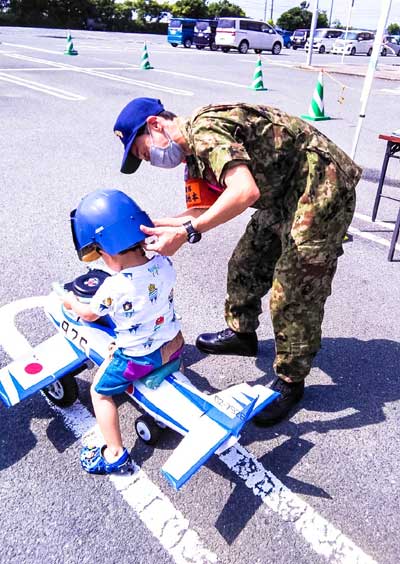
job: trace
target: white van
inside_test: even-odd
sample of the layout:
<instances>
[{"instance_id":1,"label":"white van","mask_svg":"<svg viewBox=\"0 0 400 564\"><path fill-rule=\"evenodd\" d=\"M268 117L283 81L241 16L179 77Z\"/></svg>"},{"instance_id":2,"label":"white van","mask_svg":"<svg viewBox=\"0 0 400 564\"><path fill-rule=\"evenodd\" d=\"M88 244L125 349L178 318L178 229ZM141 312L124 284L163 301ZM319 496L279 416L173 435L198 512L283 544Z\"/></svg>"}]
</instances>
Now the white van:
<instances>
[{"instance_id":1,"label":"white van","mask_svg":"<svg viewBox=\"0 0 400 564\"><path fill-rule=\"evenodd\" d=\"M330 52L336 39L342 35L343 31L338 29L320 28L322 29L316 29L314 35L313 50L321 54ZM307 39L305 46L305 50L308 51L309 47L309 39Z\"/></svg>"},{"instance_id":2,"label":"white van","mask_svg":"<svg viewBox=\"0 0 400 564\"><path fill-rule=\"evenodd\" d=\"M352 30L347 32L343 32L339 38L335 42L332 49L332 54L343 54L348 55L365 54L369 57L372 53L374 41L374 34L371 32L359 30Z\"/></svg>"},{"instance_id":3,"label":"white van","mask_svg":"<svg viewBox=\"0 0 400 564\"><path fill-rule=\"evenodd\" d=\"M216 37L215 41L217 46L219 46L223 52L227 52L232 48L236 49L242 54L247 53L248 49L253 49L256 53L260 53L264 50L270 50L275 56L280 53L283 46L283 41L281 35L271 26L265 22L253 20L249 18L219 18L217 24Z\"/></svg>"}]
</instances>

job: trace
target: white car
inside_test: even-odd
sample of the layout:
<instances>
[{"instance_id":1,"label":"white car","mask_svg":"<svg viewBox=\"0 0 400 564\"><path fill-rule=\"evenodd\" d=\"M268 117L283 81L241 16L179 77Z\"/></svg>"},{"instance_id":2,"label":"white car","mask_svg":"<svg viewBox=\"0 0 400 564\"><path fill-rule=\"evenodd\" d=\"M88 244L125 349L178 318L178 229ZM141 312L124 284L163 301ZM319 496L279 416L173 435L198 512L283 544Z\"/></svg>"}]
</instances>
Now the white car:
<instances>
[{"instance_id":1,"label":"white car","mask_svg":"<svg viewBox=\"0 0 400 564\"><path fill-rule=\"evenodd\" d=\"M321 28L315 30L313 44L313 50L321 54L330 52L334 44L336 39L342 35L343 31L338 29ZM309 47L309 38L308 38L305 45L305 50L308 51Z\"/></svg>"},{"instance_id":2,"label":"white car","mask_svg":"<svg viewBox=\"0 0 400 564\"><path fill-rule=\"evenodd\" d=\"M352 55L363 54L369 56L372 54L374 39L374 34L371 32L359 30L352 30L347 32L343 32L341 36L336 40L332 48L332 54L339 54Z\"/></svg>"},{"instance_id":3,"label":"white car","mask_svg":"<svg viewBox=\"0 0 400 564\"><path fill-rule=\"evenodd\" d=\"M270 50L272 54L277 55L281 52L283 45L283 41L281 35L271 26L265 22L253 20L249 18L227 18L218 18L215 42L218 47L224 52L228 52L231 48L236 49L242 54L247 53L248 49L253 49L256 53L260 53L264 50Z\"/></svg>"}]
</instances>

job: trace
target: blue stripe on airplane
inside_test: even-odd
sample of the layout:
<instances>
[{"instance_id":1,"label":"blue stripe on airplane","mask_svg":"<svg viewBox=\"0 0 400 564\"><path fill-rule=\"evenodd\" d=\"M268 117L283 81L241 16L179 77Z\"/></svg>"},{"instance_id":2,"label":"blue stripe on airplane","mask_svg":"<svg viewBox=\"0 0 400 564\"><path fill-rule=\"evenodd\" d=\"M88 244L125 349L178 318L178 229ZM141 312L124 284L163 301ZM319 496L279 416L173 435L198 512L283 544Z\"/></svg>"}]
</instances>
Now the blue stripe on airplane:
<instances>
[{"instance_id":1,"label":"blue stripe on airplane","mask_svg":"<svg viewBox=\"0 0 400 564\"><path fill-rule=\"evenodd\" d=\"M145 407L145 409L150 411L160 416L161 419L168 421L176 427L182 429L183 433L188 433L189 430L182 425L156 406L155 404L148 400L146 396L135 387L131 395L141 404Z\"/></svg>"}]
</instances>

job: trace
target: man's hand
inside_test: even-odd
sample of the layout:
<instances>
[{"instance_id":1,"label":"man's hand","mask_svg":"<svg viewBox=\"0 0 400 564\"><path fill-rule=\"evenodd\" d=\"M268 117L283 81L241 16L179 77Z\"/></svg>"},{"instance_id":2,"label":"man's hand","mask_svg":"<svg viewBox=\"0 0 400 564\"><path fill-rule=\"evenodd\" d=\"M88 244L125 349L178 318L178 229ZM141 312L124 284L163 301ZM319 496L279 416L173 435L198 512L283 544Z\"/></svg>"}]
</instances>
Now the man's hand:
<instances>
[{"instance_id":1,"label":"man's hand","mask_svg":"<svg viewBox=\"0 0 400 564\"><path fill-rule=\"evenodd\" d=\"M151 228L141 225L140 228L151 240L149 242L145 242L143 246L146 251L153 251L166 256L172 256L187 240L187 234L186 229L182 226L173 227L167 226L163 226Z\"/></svg>"}]
</instances>

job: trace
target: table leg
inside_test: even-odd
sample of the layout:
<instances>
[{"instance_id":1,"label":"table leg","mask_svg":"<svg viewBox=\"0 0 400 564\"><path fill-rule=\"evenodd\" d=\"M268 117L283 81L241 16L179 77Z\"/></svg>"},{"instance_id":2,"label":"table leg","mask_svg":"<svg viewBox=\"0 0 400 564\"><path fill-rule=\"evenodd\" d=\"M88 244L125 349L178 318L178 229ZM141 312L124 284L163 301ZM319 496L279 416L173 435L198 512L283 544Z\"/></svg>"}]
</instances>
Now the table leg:
<instances>
[{"instance_id":1,"label":"table leg","mask_svg":"<svg viewBox=\"0 0 400 564\"><path fill-rule=\"evenodd\" d=\"M399 210L394 230L392 236L389 252L388 256L388 260L391 261L393 260L394 253L397 240L399 235L400 229L400 208Z\"/></svg>"},{"instance_id":2,"label":"table leg","mask_svg":"<svg viewBox=\"0 0 400 564\"><path fill-rule=\"evenodd\" d=\"M391 143L392 142L388 141L384 158L380 177L377 191L371 218L373 222L375 221L380 201L382 191L385 178L388 165L389 159L391 155Z\"/></svg>"}]
</instances>

